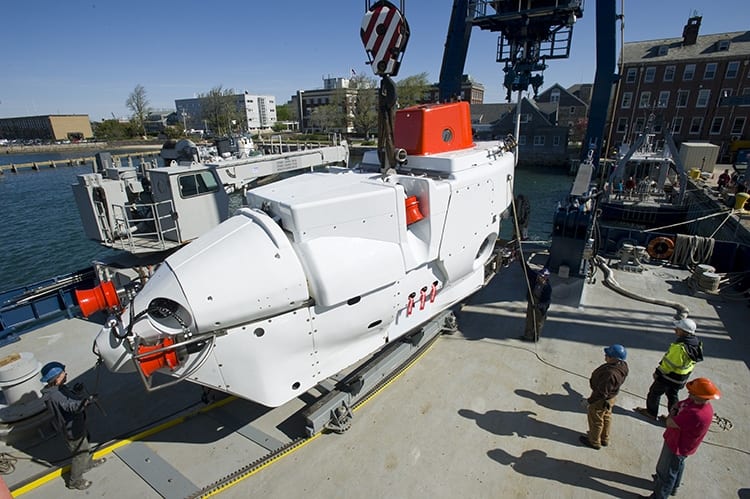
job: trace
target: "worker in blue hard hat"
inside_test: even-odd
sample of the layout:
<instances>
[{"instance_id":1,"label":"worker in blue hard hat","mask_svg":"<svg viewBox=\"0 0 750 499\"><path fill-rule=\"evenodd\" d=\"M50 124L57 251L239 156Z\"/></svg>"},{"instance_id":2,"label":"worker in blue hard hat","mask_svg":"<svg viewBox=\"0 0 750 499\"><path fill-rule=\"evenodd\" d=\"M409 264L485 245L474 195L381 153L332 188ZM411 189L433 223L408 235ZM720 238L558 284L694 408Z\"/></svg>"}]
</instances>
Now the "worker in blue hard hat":
<instances>
[{"instance_id":1,"label":"worker in blue hard hat","mask_svg":"<svg viewBox=\"0 0 750 499\"><path fill-rule=\"evenodd\" d=\"M65 384L67 377L65 365L55 360L44 365L41 371L41 381L46 385L41 391L43 400L47 408L52 414L52 423L58 433L64 437L67 445L73 455L71 465L70 476L66 487L72 489L84 490L90 487L92 482L83 478L83 473L104 463L107 458L92 459L86 422L86 407L94 400L93 396L83 397L83 385L76 384L72 390Z\"/></svg>"},{"instance_id":2,"label":"worker in blue hard hat","mask_svg":"<svg viewBox=\"0 0 750 499\"><path fill-rule=\"evenodd\" d=\"M603 446L609 446L612 411L616 397L629 372L628 366L626 362L627 354L626 348L619 344L614 344L604 349L605 363L600 366L593 371L590 378L591 396L586 400L588 416L588 434L580 436L580 441L585 445L594 449L599 449Z\"/></svg>"}]
</instances>

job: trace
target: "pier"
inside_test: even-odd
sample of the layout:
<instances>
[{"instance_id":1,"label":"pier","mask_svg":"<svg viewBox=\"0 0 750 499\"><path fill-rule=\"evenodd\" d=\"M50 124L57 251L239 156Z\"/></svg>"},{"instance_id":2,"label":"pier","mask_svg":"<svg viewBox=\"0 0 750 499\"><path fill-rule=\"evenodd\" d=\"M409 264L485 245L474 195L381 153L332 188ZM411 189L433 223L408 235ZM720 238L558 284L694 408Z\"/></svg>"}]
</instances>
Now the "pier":
<instances>
[{"instance_id":1,"label":"pier","mask_svg":"<svg viewBox=\"0 0 750 499\"><path fill-rule=\"evenodd\" d=\"M95 155L76 158L38 162L20 163L13 163L4 165L0 165L0 175L7 173L17 173L21 171L40 171L46 169L54 169L60 167L70 167L88 165L95 166ZM113 154L112 157L116 163L125 164L132 166L146 162L156 161L159 157L159 150L124 154Z\"/></svg>"}]
</instances>

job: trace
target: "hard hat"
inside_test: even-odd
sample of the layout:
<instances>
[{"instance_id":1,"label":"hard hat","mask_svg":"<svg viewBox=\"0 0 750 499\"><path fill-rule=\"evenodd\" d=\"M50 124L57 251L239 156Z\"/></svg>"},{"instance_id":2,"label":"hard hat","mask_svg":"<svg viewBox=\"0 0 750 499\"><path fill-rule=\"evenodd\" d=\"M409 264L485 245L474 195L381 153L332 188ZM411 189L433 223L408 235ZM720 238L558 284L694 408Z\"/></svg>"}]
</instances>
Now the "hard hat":
<instances>
[{"instance_id":1,"label":"hard hat","mask_svg":"<svg viewBox=\"0 0 750 499\"><path fill-rule=\"evenodd\" d=\"M610 346L603 349L605 354L605 355L612 358L616 358L621 360L625 360L627 356L627 352L624 346L618 344L614 344Z\"/></svg>"},{"instance_id":2,"label":"hard hat","mask_svg":"<svg viewBox=\"0 0 750 499\"><path fill-rule=\"evenodd\" d=\"M716 399L720 399L721 393L718 388L714 385L712 381L707 378L702 378L697 378L691 381L686 384L687 389L690 394L696 397L707 400Z\"/></svg>"},{"instance_id":3,"label":"hard hat","mask_svg":"<svg viewBox=\"0 0 750 499\"><path fill-rule=\"evenodd\" d=\"M539 276L545 278L549 278L550 274L550 270L549 269L545 267L540 271Z\"/></svg>"},{"instance_id":4,"label":"hard hat","mask_svg":"<svg viewBox=\"0 0 750 499\"><path fill-rule=\"evenodd\" d=\"M674 321L673 326L689 334L695 334L697 327L696 323L691 319L687 318L683 318L678 321Z\"/></svg>"},{"instance_id":5,"label":"hard hat","mask_svg":"<svg viewBox=\"0 0 750 499\"><path fill-rule=\"evenodd\" d=\"M47 383L54 379L61 374L65 370L65 366L62 363L55 361L46 364L42 367L41 372L41 382Z\"/></svg>"}]
</instances>

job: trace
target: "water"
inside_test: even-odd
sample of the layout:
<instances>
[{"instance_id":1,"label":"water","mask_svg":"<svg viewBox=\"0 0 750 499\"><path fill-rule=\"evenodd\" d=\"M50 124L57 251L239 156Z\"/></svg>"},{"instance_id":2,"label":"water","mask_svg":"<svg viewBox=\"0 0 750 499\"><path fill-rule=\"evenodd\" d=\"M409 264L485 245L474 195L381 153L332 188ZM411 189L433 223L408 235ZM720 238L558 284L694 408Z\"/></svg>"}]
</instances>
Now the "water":
<instances>
[{"instance_id":1,"label":"water","mask_svg":"<svg viewBox=\"0 0 750 499\"><path fill-rule=\"evenodd\" d=\"M77 181L76 176L92 171L89 166L61 166L55 169L29 170L14 174L7 172L0 176L0 266L0 292L88 267L93 260L114 254L111 250L85 238L71 187ZM548 240L552 229L552 217L558 201L565 199L573 179L560 169L527 168L516 170L515 194L525 194L531 203L529 234L531 240ZM0 163L48 162L80 157L82 153L60 153L0 156ZM509 219L503 224L502 237L510 238L512 223ZM83 155L92 157L97 151L91 150ZM12 157L12 161L2 161Z\"/></svg>"}]
</instances>

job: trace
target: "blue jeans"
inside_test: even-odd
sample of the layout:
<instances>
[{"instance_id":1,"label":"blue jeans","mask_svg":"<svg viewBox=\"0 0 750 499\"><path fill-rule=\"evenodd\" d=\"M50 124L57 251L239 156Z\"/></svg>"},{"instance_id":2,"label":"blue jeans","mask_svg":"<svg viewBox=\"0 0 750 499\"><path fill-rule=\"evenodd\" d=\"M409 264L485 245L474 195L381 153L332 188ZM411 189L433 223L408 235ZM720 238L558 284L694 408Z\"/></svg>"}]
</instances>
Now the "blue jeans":
<instances>
[{"instance_id":1,"label":"blue jeans","mask_svg":"<svg viewBox=\"0 0 750 499\"><path fill-rule=\"evenodd\" d=\"M684 463L687 456L679 456L673 453L664 442L656 468L656 474L654 492L651 497L657 499L666 499L669 495L675 495L680 484L684 468Z\"/></svg>"}]
</instances>

